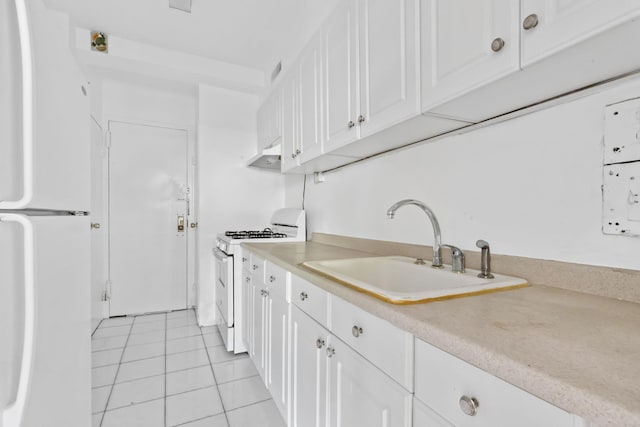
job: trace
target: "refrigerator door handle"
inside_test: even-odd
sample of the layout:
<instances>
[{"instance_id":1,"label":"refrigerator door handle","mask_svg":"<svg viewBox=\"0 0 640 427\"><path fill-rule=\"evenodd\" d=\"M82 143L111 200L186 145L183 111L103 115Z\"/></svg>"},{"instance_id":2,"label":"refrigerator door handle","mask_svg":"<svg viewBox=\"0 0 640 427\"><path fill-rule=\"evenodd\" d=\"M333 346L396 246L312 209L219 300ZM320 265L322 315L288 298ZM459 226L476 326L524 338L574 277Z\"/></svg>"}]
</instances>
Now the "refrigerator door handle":
<instances>
[{"instance_id":1,"label":"refrigerator door handle","mask_svg":"<svg viewBox=\"0 0 640 427\"><path fill-rule=\"evenodd\" d=\"M14 214L0 214L0 222L12 222L19 223L24 231L24 325L23 348L16 398L12 403L5 408L2 415L4 427L17 427L21 426L27 399L30 389L34 354L35 328L35 307L36 303L35 286L35 246L33 225L26 216Z\"/></svg>"},{"instance_id":2,"label":"refrigerator door handle","mask_svg":"<svg viewBox=\"0 0 640 427\"><path fill-rule=\"evenodd\" d=\"M22 78L22 127L23 171L23 193L21 199L16 201L0 201L0 209L22 209L26 208L33 198L34 189L33 156L33 83L32 50L30 31L28 17L25 0L15 0L19 33L21 58Z\"/></svg>"}]
</instances>

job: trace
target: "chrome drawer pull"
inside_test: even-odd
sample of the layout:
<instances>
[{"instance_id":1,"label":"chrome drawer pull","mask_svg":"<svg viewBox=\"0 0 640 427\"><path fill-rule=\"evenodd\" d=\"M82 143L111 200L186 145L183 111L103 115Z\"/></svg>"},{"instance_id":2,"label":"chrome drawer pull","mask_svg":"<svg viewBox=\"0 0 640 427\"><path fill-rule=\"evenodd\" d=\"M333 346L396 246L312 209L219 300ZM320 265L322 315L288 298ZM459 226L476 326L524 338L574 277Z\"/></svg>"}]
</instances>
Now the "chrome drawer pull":
<instances>
[{"instance_id":1,"label":"chrome drawer pull","mask_svg":"<svg viewBox=\"0 0 640 427\"><path fill-rule=\"evenodd\" d=\"M301 292L300 294L300 298L303 302L304 301L308 298L308 294L305 292Z\"/></svg>"},{"instance_id":2,"label":"chrome drawer pull","mask_svg":"<svg viewBox=\"0 0 640 427\"><path fill-rule=\"evenodd\" d=\"M327 356L329 358L331 358L334 354L335 356L335 350L334 348L329 346L326 350Z\"/></svg>"},{"instance_id":3,"label":"chrome drawer pull","mask_svg":"<svg viewBox=\"0 0 640 427\"><path fill-rule=\"evenodd\" d=\"M316 346L319 350L320 349L325 345L325 341L320 338L319 337L316 341Z\"/></svg>"},{"instance_id":4,"label":"chrome drawer pull","mask_svg":"<svg viewBox=\"0 0 640 427\"><path fill-rule=\"evenodd\" d=\"M352 328L352 335L357 338L363 333L363 329L360 327L356 325L355 324Z\"/></svg>"},{"instance_id":5,"label":"chrome drawer pull","mask_svg":"<svg viewBox=\"0 0 640 427\"><path fill-rule=\"evenodd\" d=\"M477 399L473 397L469 397L464 394L459 400L459 404L461 409L466 415L473 416L477 414L479 403Z\"/></svg>"},{"instance_id":6,"label":"chrome drawer pull","mask_svg":"<svg viewBox=\"0 0 640 427\"><path fill-rule=\"evenodd\" d=\"M276 279L276 277L272 275L269 277L269 281L272 282L274 282Z\"/></svg>"}]
</instances>

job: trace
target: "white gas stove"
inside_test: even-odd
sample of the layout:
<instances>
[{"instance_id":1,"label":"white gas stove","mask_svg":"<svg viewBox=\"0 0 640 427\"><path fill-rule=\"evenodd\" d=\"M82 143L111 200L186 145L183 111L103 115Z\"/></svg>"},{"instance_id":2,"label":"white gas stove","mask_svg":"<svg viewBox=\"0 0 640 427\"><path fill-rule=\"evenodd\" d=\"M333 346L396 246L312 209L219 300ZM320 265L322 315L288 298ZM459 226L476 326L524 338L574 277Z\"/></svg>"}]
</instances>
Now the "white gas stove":
<instances>
[{"instance_id":1,"label":"white gas stove","mask_svg":"<svg viewBox=\"0 0 640 427\"><path fill-rule=\"evenodd\" d=\"M306 240L306 220L304 210L289 208L277 210L272 216L270 226L262 230L227 231L218 235L214 252L216 264L216 305L222 321L218 326L228 351L238 353L247 352L242 338L242 288L241 284L242 270L242 262L240 255L240 244L244 242L300 242Z\"/></svg>"}]
</instances>

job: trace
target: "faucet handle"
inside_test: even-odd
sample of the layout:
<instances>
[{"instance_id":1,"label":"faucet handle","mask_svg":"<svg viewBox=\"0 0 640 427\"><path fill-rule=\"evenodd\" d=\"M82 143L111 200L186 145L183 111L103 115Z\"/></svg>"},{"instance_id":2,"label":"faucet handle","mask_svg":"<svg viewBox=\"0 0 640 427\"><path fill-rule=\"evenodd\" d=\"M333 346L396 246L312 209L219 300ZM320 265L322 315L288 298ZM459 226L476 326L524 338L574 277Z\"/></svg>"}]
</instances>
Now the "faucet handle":
<instances>
[{"instance_id":1,"label":"faucet handle","mask_svg":"<svg viewBox=\"0 0 640 427\"><path fill-rule=\"evenodd\" d=\"M491 262L490 247L488 242L480 239L476 241L476 246L481 249L481 271L477 276L481 278L490 279L494 278L494 276L491 272Z\"/></svg>"},{"instance_id":2,"label":"faucet handle","mask_svg":"<svg viewBox=\"0 0 640 427\"><path fill-rule=\"evenodd\" d=\"M452 245L444 244L443 243L442 247L446 247L450 249L452 256L452 272L459 273L465 273L465 256L463 251L457 247Z\"/></svg>"}]
</instances>

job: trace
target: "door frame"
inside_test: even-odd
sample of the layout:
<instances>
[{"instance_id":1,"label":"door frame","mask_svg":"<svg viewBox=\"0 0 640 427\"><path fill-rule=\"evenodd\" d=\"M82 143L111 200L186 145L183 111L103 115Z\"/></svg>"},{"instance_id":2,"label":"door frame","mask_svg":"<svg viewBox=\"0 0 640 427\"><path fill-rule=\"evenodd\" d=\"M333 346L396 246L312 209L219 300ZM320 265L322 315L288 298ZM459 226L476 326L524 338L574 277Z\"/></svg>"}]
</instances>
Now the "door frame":
<instances>
[{"instance_id":1,"label":"door frame","mask_svg":"<svg viewBox=\"0 0 640 427\"><path fill-rule=\"evenodd\" d=\"M175 123L158 122L134 119L115 115L104 116L103 138L107 153L111 145L111 134L110 129L111 123L122 123L132 125L153 127L184 131L187 135L187 184L190 191L189 196L187 222L188 223L186 235L187 242L186 257L186 269L187 273L186 282L187 308L195 307L197 300L197 278L196 274L197 260L196 252L198 235L198 228L192 228L191 224L198 223L198 195L196 183L197 152L196 147L196 131L195 126ZM103 216L105 220L107 241L110 242L111 222L109 215L110 206L109 193L109 157L108 154L105 158L105 172L103 176L103 186L106 196L106 200L103 206ZM107 266L107 282L105 286L107 302L110 305L111 291L111 276L110 243L108 243L105 262ZM108 304L106 310L106 318L110 311Z\"/></svg>"}]
</instances>

